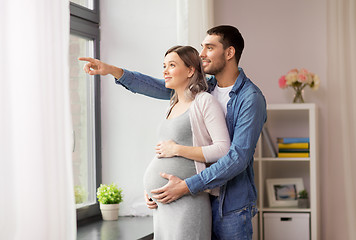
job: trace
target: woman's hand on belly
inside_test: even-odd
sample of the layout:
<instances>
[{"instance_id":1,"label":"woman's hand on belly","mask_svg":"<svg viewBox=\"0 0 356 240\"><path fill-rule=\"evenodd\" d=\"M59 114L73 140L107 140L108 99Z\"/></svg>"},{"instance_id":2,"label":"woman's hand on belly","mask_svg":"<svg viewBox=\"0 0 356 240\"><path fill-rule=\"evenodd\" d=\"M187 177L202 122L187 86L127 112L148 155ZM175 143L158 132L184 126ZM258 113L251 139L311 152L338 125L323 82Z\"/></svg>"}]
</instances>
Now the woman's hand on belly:
<instances>
[{"instance_id":1,"label":"woman's hand on belly","mask_svg":"<svg viewBox=\"0 0 356 240\"><path fill-rule=\"evenodd\" d=\"M172 140L168 140L166 141L162 141L157 144L155 148L157 155L158 158L166 158L171 157L178 156L178 149L179 145L177 144Z\"/></svg>"},{"instance_id":2,"label":"woman's hand on belly","mask_svg":"<svg viewBox=\"0 0 356 240\"><path fill-rule=\"evenodd\" d=\"M153 201L148 195L146 191L144 191L144 195L147 207L150 209L156 209L158 207L156 203L156 202Z\"/></svg>"}]
</instances>

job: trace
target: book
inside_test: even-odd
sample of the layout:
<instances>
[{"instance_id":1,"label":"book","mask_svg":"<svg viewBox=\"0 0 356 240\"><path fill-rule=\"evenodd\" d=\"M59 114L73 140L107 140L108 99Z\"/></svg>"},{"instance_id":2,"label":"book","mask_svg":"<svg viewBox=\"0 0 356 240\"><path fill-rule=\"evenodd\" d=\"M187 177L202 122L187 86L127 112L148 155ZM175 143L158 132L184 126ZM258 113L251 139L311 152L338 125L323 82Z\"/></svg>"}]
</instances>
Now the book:
<instances>
[{"instance_id":1,"label":"book","mask_svg":"<svg viewBox=\"0 0 356 240\"><path fill-rule=\"evenodd\" d=\"M309 153L280 153L282 152L278 153L278 157L281 158L307 158L309 157Z\"/></svg>"},{"instance_id":2,"label":"book","mask_svg":"<svg viewBox=\"0 0 356 240\"><path fill-rule=\"evenodd\" d=\"M295 138L291 138L285 137L287 138L277 138L277 142L280 143L285 143L283 144L292 143L309 143L309 138L303 138L299 137Z\"/></svg>"},{"instance_id":3,"label":"book","mask_svg":"<svg viewBox=\"0 0 356 240\"><path fill-rule=\"evenodd\" d=\"M288 153L292 152L297 153L308 153L310 152L309 149L295 148L280 148L279 151L280 153L284 152Z\"/></svg>"},{"instance_id":4,"label":"book","mask_svg":"<svg viewBox=\"0 0 356 240\"><path fill-rule=\"evenodd\" d=\"M302 143L290 143L286 144L282 143L278 143L278 148L281 149L309 149L309 143L305 142L300 142Z\"/></svg>"},{"instance_id":5,"label":"book","mask_svg":"<svg viewBox=\"0 0 356 240\"><path fill-rule=\"evenodd\" d=\"M262 132L262 136L266 142L269 149L272 157L277 157L277 152L274 146L270 135L267 127L265 126L263 126Z\"/></svg>"}]
</instances>

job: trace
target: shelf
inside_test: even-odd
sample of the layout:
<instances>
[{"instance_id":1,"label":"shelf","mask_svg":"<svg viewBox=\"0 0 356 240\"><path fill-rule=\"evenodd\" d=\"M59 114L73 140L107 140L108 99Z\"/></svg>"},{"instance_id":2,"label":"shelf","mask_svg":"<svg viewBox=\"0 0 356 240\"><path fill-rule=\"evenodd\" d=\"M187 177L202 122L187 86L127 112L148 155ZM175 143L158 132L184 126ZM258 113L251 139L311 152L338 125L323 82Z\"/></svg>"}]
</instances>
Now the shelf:
<instances>
[{"instance_id":1,"label":"shelf","mask_svg":"<svg viewBox=\"0 0 356 240\"><path fill-rule=\"evenodd\" d=\"M260 212L309 212L310 214L311 210L310 208L263 208L258 210L260 210Z\"/></svg>"},{"instance_id":2,"label":"shelf","mask_svg":"<svg viewBox=\"0 0 356 240\"><path fill-rule=\"evenodd\" d=\"M267 105L267 110L304 110L315 109L315 104L311 103L306 104L306 103L302 104L271 104Z\"/></svg>"},{"instance_id":3,"label":"shelf","mask_svg":"<svg viewBox=\"0 0 356 240\"><path fill-rule=\"evenodd\" d=\"M254 157L255 180L258 193L258 204L260 213L258 217L258 239L264 239L265 225L265 220L262 213L308 213L310 217L310 240L320 240L320 218L319 214L318 163L318 143L317 139L318 135L318 121L317 106L311 102L307 104L268 104L267 109L267 120L265 126L268 131L269 139L262 136L259 140ZM269 201L270 191L276 191L267 188L266 179L287 179L290 178L302 178L304 187L308 191L310 208L286 207L269 207ZM278 145L276 139L279 137L309 137L309 157L303 158L284 158L272 157L278 150Z\"/></svg>"},{"instance_id":4,"label":"shelf","mask_svg":"<svg viewBox=\"0 0 356 240\"><path fill-rule=\"evenodd\" d=\"M263 157L261 158L257 157L256 156L255 161L274 161L278 162L289 161L297 161L306 162L310 161L310 158L277 158L267 157Z\"/></svg>"}]
</instances>

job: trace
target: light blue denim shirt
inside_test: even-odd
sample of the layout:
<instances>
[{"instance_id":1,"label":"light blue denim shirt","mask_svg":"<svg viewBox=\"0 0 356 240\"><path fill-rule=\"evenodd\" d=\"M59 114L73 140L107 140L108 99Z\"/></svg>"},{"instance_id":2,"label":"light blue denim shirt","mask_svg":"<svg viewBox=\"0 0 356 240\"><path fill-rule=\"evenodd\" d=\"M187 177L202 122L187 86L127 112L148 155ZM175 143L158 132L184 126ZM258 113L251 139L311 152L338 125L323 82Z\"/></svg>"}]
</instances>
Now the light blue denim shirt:
<instances>
[{"instance_id":1,"label":"light blue denim shirt","mask_svg":"<svg viewBox=\"0 0 356 240\"><path fill-rule=\"evenodd\" d=\"M257 86L252 83L246 76L242 68L239 68L240 73L230 93L230 99L227 104L227 110L226 121L231 140L231 146L229 152L215 163L200 173L185 180L191 193L196 194L207 189L212 189L216 187L220 187L219 204L219 211L221 216L248 206L256 204L257 196L257 192L254 181L253 157L258 139L267 117L266 110L266 104L264 96ZM171 90L166 88L163 79L158 79L136 72L124 70L124 74L120 79L116 79L115 82L122 85L130 91L152 97L162 99L170 99L171 94ZM208 79L210 93L215 87L217 82L214 76Z\"/></svg>"}]
</instances>

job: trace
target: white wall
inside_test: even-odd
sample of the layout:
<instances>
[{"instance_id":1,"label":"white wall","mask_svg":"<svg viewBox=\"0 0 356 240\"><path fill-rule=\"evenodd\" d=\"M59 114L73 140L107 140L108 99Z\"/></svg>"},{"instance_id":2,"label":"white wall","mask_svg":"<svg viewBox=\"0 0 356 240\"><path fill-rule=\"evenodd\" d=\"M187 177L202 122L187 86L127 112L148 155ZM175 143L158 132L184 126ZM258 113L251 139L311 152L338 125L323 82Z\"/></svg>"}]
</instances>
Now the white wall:
<instances>
[{"instance_id":1,"label":"white wall","mask_svg":"<svg viewBox=\"0 0 356 240\"><path fill-rule=\"evenodd\" d=\"M296 1L290 0L248 1L238 0L221 0L215 2L215 25L226 24L230 24L236 26L241 32L245 40L245 49L240 64L251 79L260 87L269 103L290 103L294 92L290 89L284 90L280 90L278 86L278 81L279 77L287 73L291 68L306 68L311 71L318 74L322 80L321 88L317 92L313 92L307 87L305 93L305 100L308 102L315 102L319 103L326 87L326 3L322 0L299 0L296 5Z\"/></svg>"},{"instance_id":2,"label":"white wall","mask_svg":"<svg viewBox=\"0 0 356 240\"><path fill-rule=\"evenodd\" d=\"M122 87L114 83L114 78L106 76L102 78L102 147L103 183L115 182L124 190L124 201L120 206L120 215L138 214L142 210L149 212L144 205L142 179L146 167L154 155L154 147L157 141L156 130L159 122L163 119L165 111L168 106L168 101L157 100L131 93ZM164 53L170 47L176 44L176 1L154 0L147 1L133 0L106 0L101 2L101 59L105 62L132 70L136 70L157 77L162 77L162 66Z\"/></svg>"}]
</instances>

